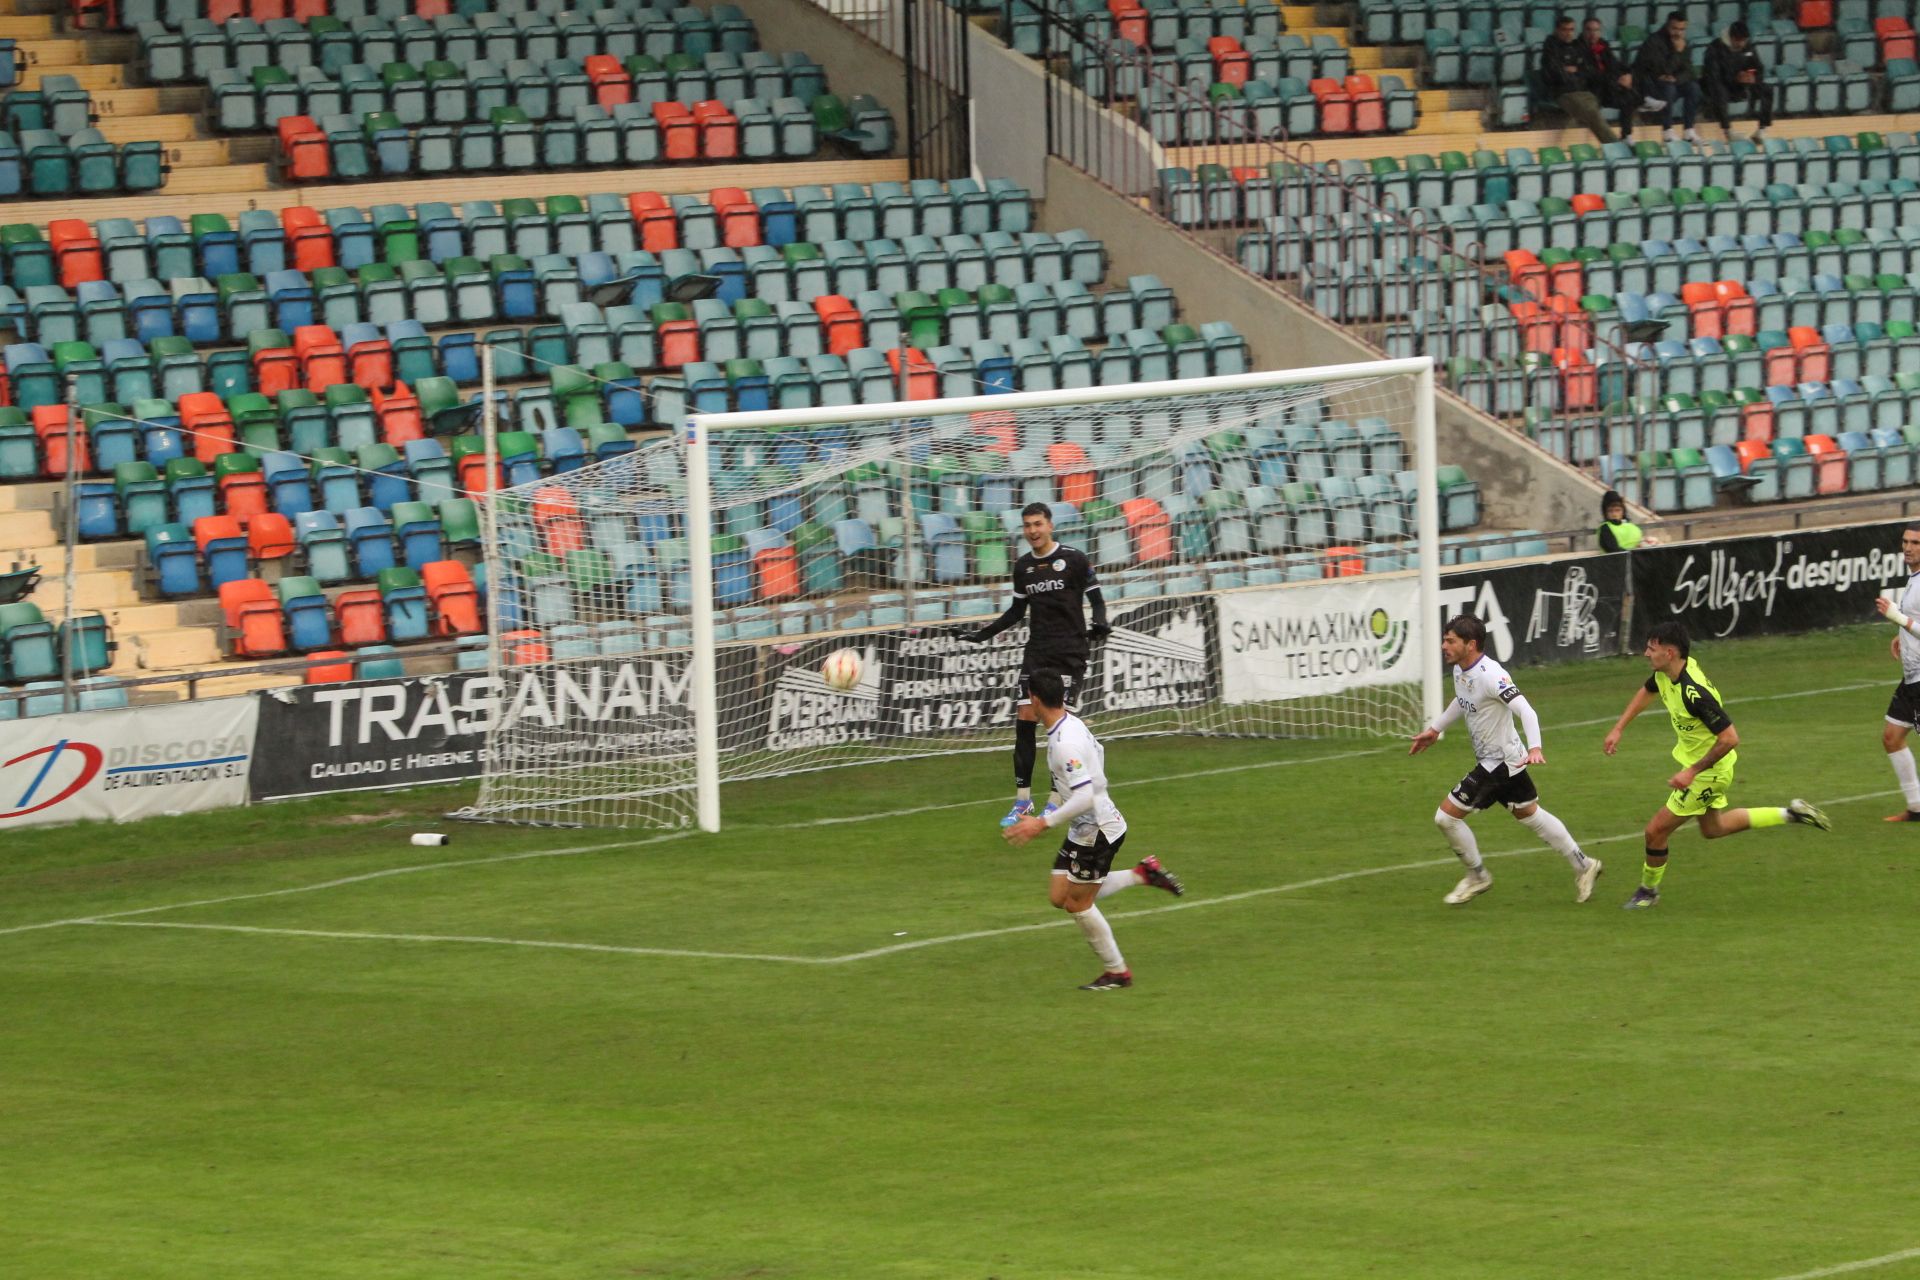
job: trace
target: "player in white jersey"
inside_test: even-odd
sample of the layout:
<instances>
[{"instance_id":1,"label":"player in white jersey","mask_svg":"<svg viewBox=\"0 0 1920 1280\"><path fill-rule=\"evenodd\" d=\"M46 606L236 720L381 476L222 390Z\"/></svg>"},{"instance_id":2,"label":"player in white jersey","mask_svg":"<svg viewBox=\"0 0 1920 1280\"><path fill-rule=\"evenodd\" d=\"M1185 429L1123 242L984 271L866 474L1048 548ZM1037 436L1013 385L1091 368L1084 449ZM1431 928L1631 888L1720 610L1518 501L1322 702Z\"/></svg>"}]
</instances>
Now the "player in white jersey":
<instances>
[{"instance_id":1,"label":"player in white jersey","mask_svg":"<svg viewBox=\"0 0 1920 1280\"><path fill-rule=\"evenodd\" d=\"M1467 869L1465 875L1443 901L1461 905L1490 888L1492 881L1466 819L1471 812L1502 804L1520 822L1566 858L1577 874L1576 902L1586 903L1602 870L1602 862L1584 854L1562 821L1541 807L1527 766L1544 764L1538 716L1502 667L1484 652L1486 628L1477 617L1462 614L1447 623L1442 638L1443 658L1453 669L1455 697L1436 721L1413 738L1409 754L1417 755L1432 745L1451 724L1466 718L1477 763L1441 803L1433 819Z\"/></svg>"},{"instance_id":2,"label":"player in white jersey","mask_svg":"<svg viewBox=\"0 0 1920 1280\"><path fill-rule=\"evenodd\" d=\"M1900 628L1891 645L1892 657L1902 664L1901 682L1894 692L1886 714L1882 742L1905 799L1905 807L1901 814L1887 816L1886 821L1920 822L1920 773L1907 743L1909 732L1920 723L1920 523L1908 524L1902 534L1902 552L1909 577L1897 606L1883 595L1874 602L1879 613Z\"/></svg>"},{"instance_id":3,"label":"player in white jersey","mask_svg":"<svg viewBox=\"0 0 1920 1280\"><path fill-rule=\"evenodd\" d=\"M1065 709L1066 686L1060 672L1044 668L1030 674L1027 691L1047 736L1047 755L1057 807L1051 807L1045 816L1027 814L1003 830L1004 839L1018 847L1053 827L1066 826L1067 835L1056 856L1050 880L1050 904L1073 915L1103 966L1103 973L1081 989L1103 991L1131 987L1133 977L1095 900L1141 883L1179 895L1184 892L1181 882L1150 855L1129 870L1109 871L1127 833L1127 823L1110 796L1104 769L1104 749L1082 720Z\"/></svg>"}]
</instances>

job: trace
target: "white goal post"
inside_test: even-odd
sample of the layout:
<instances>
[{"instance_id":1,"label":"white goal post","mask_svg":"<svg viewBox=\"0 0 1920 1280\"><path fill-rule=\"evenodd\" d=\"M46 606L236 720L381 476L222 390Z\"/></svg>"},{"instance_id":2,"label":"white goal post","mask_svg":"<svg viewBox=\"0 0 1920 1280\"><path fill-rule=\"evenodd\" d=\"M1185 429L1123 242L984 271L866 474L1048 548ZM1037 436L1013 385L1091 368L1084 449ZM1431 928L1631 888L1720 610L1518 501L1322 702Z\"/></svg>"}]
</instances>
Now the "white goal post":
<instances>
[{"instance_id":1,"label":"white goal post","mask_svg":"<svg viewBox=\"0 0 1920 1280\"><path fill-rule=\"evenodd\" d=\"M720 828L722 782L939 754L1009 749L1021 626L982 646L961 641L1007 606L1023 505L1046 501L1061 538L1091 556L1116 630L1093 650L1083 689L1097 733L1276 737L1409 734L1441 709L1438 493L1433 362L1421 358L1200 378L937 399L930 377L902 387L911 399L849 404L875 388L839 388L831 405L685 415L679 431L609 459L502 491L487 503L484 550L493 632L488 670L500 689L475 820Z\"/></svg>"}]
</instances>

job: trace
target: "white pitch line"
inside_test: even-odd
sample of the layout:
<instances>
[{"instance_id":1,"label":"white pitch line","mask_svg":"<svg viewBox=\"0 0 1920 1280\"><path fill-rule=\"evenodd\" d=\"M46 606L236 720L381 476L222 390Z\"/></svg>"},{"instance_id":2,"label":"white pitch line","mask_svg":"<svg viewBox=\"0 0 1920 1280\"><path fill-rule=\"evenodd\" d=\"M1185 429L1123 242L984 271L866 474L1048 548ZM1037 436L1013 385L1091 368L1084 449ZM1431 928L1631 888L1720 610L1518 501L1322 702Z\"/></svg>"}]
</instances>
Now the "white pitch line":
<instances>
[{"instance_id":1,"label":"white pitch line","mask_svg":"<svg viewBox=\"0 0 1920 1280\"><path fill-rule=\"evenodd\" d=\"M1778 1280L1811 1280L1869 1270L1907 1260L1920 1258L1920 1248L1912 1248L1876 1257L1849 1262L1775 1278Z\"/></svg>"},{"instance_id":2,"label":"white pitch line","mask_svg":"<svg viewBox=\"0 0 1920 1280\"><path fill-rule=\"evenodd\" d=\"M0 928L2 936L176 910L303 893L421 872L540 858L582 855L681 839L697 833L687 830L628 840L404 866L293 887ZM1128 781L1127 788L1258 770L1324 763L1389 753L1400 749L1394 745L1316 756L1252 762ZM873 821L997 803L999 797L763 825L740 825L732 830L795 830L821 826ZM1762 702L1784 700L1879 687L1879 682L1859 683L1765 695L1740 701ZM1577 728L1613 722L1607 717L1560 723L1559 728Z\"/></svg>"},{"instance_id":3,"label":"white pitch line","mask_svg":"<svg viewBox=\"0 0 1920 1280\"><path fill-rule=\"evenodd\" d=\"M614 945L550 940L515 939L486 936L442 935L265 927L213 923L121 920L97 918L75 922L103 927L190 930L330 939L393 941L416 943L457 943L678 958L744 960L799 964L821 964L827 961L813 957Z\"/></svg>"},{"instance_id":4,"label":"white pitch line","mask_svg":"<svg viewBox=\"0 0 1920 1280\"><path fill-rule=\"evenodd\" d=\"M639 839L557 849L526 851L389 868L309 884L66 919L1 929L0 935L72 925L95 923L154 913L305 893L427 871L545 858L569 856L658 843L685 838L693 833L689 831L677 831Z\"/></svg>"},{"instance_id":5,"label":"white pitch line","mask_svg":"<svg viewBox=\"0 0 1920 1280\"><path fill-rule=\"evenodd\" d=\"M474 936L315 930L189 922L135 921L105 916L73 920L70 924L186 929L234 933L339 939L508 946L670 957L743 960L811 965L842 965L921 949L1064 927L1073 919L1064 914L1050 919L1011 926L938 936L852 953L818 957L720 952ZM1455 857L1436 858L1350 870L1281 885L1269 886L1204 899L1184 900L1158 907L1113 913L1112 918L1129 920L1233 903L1401 871L1458 865ZM1642 829L1581 842L1586 847L1641 839ZM1483 858L1504 858L1541 853L1543 845L1484 852ZM1838 805L1900 794L1892 789L1835 799L1824 803Z\"/></svg>"}]
</instances>

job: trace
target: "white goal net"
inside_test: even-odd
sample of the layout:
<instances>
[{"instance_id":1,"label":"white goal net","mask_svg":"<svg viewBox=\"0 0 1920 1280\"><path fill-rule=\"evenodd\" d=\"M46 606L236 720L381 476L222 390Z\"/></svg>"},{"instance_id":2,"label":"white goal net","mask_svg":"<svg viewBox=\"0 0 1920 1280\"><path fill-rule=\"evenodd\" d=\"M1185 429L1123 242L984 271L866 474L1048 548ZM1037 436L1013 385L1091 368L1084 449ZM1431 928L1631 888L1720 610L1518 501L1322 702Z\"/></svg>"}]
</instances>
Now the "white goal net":
<instances>
[{"instance_id":1,"label":"white goal net","mask_svg":"<svg viewBox=\"0 0 1920 1280\"><path fill-rule=\"evenodd\" d=\"M720 783L935 754L1008 749L1026 628L1019 623L983 644L965 638L1006 609L1026 505L1047 504L1059 542L1082 549L1094 563L1112 633L1091 645L1078 705L1097 733L1331 738L1410 733L1439 706L1437 542L1430 365L1419 361L995 396L696 416L674 437L494 495L487 521L487 577L495 632L490 666L501 691L477 804L463 815L487 820L619 826L718 826Z\"/></svg>"}]
</instances>

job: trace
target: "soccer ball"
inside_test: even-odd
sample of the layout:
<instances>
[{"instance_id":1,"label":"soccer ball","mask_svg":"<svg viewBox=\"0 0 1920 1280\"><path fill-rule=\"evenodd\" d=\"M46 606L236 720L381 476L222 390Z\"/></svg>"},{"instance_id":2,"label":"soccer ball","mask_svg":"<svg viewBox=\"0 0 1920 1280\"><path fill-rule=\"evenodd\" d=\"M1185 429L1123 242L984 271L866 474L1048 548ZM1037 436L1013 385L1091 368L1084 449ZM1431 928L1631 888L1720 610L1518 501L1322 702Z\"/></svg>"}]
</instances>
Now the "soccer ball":
<instances>
[{"instance_id":1,"label":"soccer ball","mask_svg":"<svg viewBox=\"0 0 1920 1280\"><path fill-rule=\"evenodd\" d=\"M823 681L831 688L844 691L851 689L859 683L863 673L863 661L859 653L850 648L841 648L830 653L823 661L820 671Z\"/></svg>"}]
</instances>

